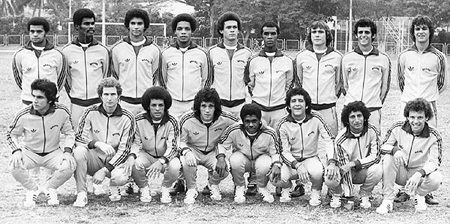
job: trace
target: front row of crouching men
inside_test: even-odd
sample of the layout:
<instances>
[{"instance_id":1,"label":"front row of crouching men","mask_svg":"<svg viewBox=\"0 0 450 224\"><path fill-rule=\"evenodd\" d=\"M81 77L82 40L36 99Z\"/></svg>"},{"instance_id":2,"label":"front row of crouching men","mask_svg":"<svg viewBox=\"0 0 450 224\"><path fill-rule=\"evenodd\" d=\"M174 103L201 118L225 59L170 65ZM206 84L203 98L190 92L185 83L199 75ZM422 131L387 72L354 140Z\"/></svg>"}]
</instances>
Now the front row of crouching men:
<instances>
[{"instance_id":1,"label":"front row of crouching men","mask_svg":"<svg viewBox=\"0 0 450 224\"><path fill-rule=\"evenodd\" d=\"M222 200L219 184L231 172L235 187L235 203L246 202L244 174L250 172L255 174L258 190L265 202L272 203L275 199L266 186L270 180L274 186L281 188L280 202L289 202L292 180L299 180L303 183L311 182L310 206L321 205L321 194L323 182L328 187L331 198L330 207L337 208L341 206L341 196L356 196L354 184L360 184L361 208L372 208L370 200L374 187L383 179L383 201L375 212L386 213L393 210L394 184L404 186L415 198L417 211L426 210L425 195L438 189L442 181L442 174L438 171L442 155L442 139L438 131L426 122L433 117L430 103L421 98L408 102L404 110L405 121L397 122L389 129L381 147L377 128L368 123L370 113L364 103L357 101L345 105L341 115L341 120L344 127L335 138L329 126L319 114L311 110L311 99L308 93L299 87L288 91L285 102L287 114L281 118L275 130L262 122L260 108L255 104L244 105L240 112L241 122L228 112L222 111L220 98L215 90L209 88L200 90L195 97L193 111L182 116L179 127L177 120L167 112L173 101L168 91L160 87L151 87L142 95L142 106L145 111L135 116L120 106L121 87L116 79L106 78L100 82L97 91L102 103L87 108L79 121L78 133L73 132L68 108L57 102L57 89L55 84L45 79L38 79L31 84L32 104L17 113L7 133L7 141L12 150L9 167L14 178L27 189L24 206L33 206L38 195L43 191L47 195L49 205L59 205L56 189L68 180L74 172L78 194L73 206L82 207L88 204L86 181L87 174L92 176L94 184L101 184L106 176L110 178L110 201L117 201L121 199L119 188L132 176L140 190L140 199L143 203L152 201L147 179L164 175L161 191L161 203L170 203L172 199L169 193L171 186L181 173L186 180L188 189L184 200L186 204L194 203L197 196L196 174L198 164L208 168L208 184L211 190L211 200ZM55 171L44 189L39 189L28 173L30 169L43 166ZM324 143L325 155L319 155L318 146L319 139ZM60 133L65 135L64 150L60 149ZM318 158L326 157L326 167Z\"/></svg>"}]
</instances>

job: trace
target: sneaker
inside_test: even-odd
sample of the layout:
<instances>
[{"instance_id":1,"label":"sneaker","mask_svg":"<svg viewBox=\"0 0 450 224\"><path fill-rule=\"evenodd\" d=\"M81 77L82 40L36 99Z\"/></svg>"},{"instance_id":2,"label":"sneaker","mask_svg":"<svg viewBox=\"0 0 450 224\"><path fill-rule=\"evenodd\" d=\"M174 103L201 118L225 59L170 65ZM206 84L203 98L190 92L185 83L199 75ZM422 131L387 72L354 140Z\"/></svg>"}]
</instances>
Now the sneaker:
<instances>
[{"instance_id":1,"label":"sneaker","mask_svg":"<svg viewBox=\"0 0 450 224\"><path fill-rule=\"evenodd\" d=\"M77 193L77 197L76 200L73 205L75 207L85 207L87 204L88 202L87 195L88 194L84 191Z\"/></svg>"},{"instance_id":2,"label":"sneaker","mask_svg":"<svg viewBox=\"0 0 450 224\"><path fill-rule=\"evenodd\" d=\"M310 201L309 199L309 204L312 206L317 206L321 204L321 200L320 191L316 190L312 190L311 192Z\"/></svg>"},{"instance_id":3,"label":"sneaker","mask_svg":"<svg viewBox=\"0 0 450 224\"><path fill-rule=\"evenodd\" d=\"M330 207L333 208L337 208L341 207L341 197L338 195L332 195L332 197L330 203Z\"/></svg>"},{"instance_id":4,"label":"sneaker","mask_svg":"<svg viewBox=\"0 0 450 224\"><path fill-rule=\"evenodd\" d=\"M94 195L99 195L106 194L106 192L101 184L92 184L93 190Z\"/></svg>"},{"instance_id":5,"label":"sneaker","mask_svg":"<svg viewBox=\"0 0 450 224\"><path fill-rule=\"evenodd\" d=\"M282 190L284 190L280 187L276 187L275 190L275 195L279 197L282 196Z\"/></svg>"},{"instance_id":6,"label":"sneaker","mask_svg":"<svg viewBox=\"0 0 450 224\"><path fill-rule=\"evenodd\" d=\"M426 195L425 196L425 200L426 204L431 205L435 205L439 204L439 201L433 197L434 196L430 193Z\"/></svg>"},{"instance_id":7,"label":"sneaker","mask_svg":"<svg viewBox=\"0 0 450 224\"><path fill-rule=\"evenodd\" d=\"M206 185L202 191L202 194L205 195L210 195L211 194L211 190L209 186L210 185Z\"/></svg>"},{"instance_id":8,"label":"sneaker","mask_svg":"<svg viewBox=\"0 0 450 224\"><path fill-rule=\"evenodd\" d=\"M211 185L211 193L210 198L213 200L217 200L217 201L222 199L221 193L218 185Z\"/></svg>"},{"instance_id":9,"label":"sneaker","mask_svg":"<svg viewBox=\"0 0 450 224\"><path fill-rule=\"evenodd\" d=\"M291 201L291 197L289 188L284 188L283 190L282 188L280 195L281 193L280 202L285 203L285 202L289 202Z\"/></svg>"},{"instance_id":10,"label":"sneaker","mask_svg":"<svg viewBox=\"0 0 450 224\"><path fill-rule=\"evenodd\" d=\"M56 189L50 188L46 190L46 195L48 200L47 203L49 205L59 205L59 201L57 196L57 192Z\"/></svg>"},{"instance_id":11,"label":"sneaker","mask_svg":"<svg viewBox=\"0 0 450 224\"><path fill-rule=\"evenodd\" d=\"M198 193L196 189L189 189L188 191L187 189L186 195L184 201L185 204L191 204L195 203L195 200L198 195Z\"/></svg>"},{"instance_id":12,"label":"sneaker","mask_svg":"<svg viewBox=\"0 0 450 224\"><path fill-rule=\"evenodd\" d=\"M256 184L248 184L247 187L246 195L249 196L253 196L257 194L258 190Z\"/></svg>"},{"instance_id":13,"label":"sneaker","mask_svg":"<svg viewBox=\"0 0 450 224\"><path fill-rule=\"evenodd\" d=\"M164 204L172 202L172 199L170 195L170 188L162 187L161 190L161 197L160 199L161 203L166 203Z\"/></svg>"},{"instance_id":14,"label":"sneaker","mask_svg":"<svg viewBox=\"0 0 450 224\"><path fill-rule=\"evenodd\" d=\"M25 207L32 207L36 205L36 201L39 194L39 191L35 191L27 190L26 194L26 198L24 204Z\"/></svg>"},{"instance_id":15,"label":"sneaker","mask_svg":"<svg viewBox=\"0 0 450 224\"><path fill-rule=\"evenodd\" d=\"M151 202L152 198L152 196L150 194L149 186L147 186L145 187L140 189L140 200L141 202L145 202L146 203Z\"/></svg>"},{"instance_id":16,"label":"sneaker","mask_svg":"<svg viewBox=\"0 0 450 224\"><path fill-rule=\"evenodd\" d=\"M303 184L299 183L301 184L297 184L294 188L291 193L291 197L300 197L304 195L305 195L305 190Z\"/></svg>"},{"instance_id":17,"label":"sneaker","mask_svg":"<svg viewBox=\"0 0 450 224\"><path fill-rule=\"evenodd\" d=\"M237 186L235 189L235 194L234 201L237 203L244 203L246 199L244 195L245 195L245 186Z\"/></svg>"},{"instance_id":18,"label":"sneaker","mask_svg":"<svg viewBox=\"0 0 450 224\"><path fill-rule=\"evenodd\" d=\"M387 213L392 211L393 209L393 201L391 200L383 200L381 204L376 210L377 213L382 214L387 214Z\"/></svg>"},{"instance_id":19,"label":"sneaker","mask_svg":"<svg viewBox=\"0 0 450 224\"><path fill-rule=\"evenodd\" d=\"M266 189L268 188L258 188L258 192L263 196L263 201L270 203L274 202L274 198L272 194Z\"/></svg>"},{"instance_id":20,"label":"sneaker","mask_svg":"<svg viewBox=\"0 0 450 224\"><path fill-rule=\"evenodd\" d=\"M186 192L186 188L184 182L184 180L180 179L176 181L173 186L170 190L170 195L174 196L175 195L178 193L182 193Z\"/></svg>"},{"instance_id":21,"label":"sneaker","mask_svg":"<svg viewBox=\"0 0 450 224\"><path fill-rule=\"evenodd\" d=\"M371 203L369 197L361 197L361 201L360 206L361 207L365 209L367 209L371 207Z\"/></svg>"},{"instance_id":22,"label":"sneaker","mask_svg":"<svg viewBox=\"0 0 450 224\"><path fill-rule=\"evenodd\" d=\"M401 190L398 190L400 191L396 194L396 198L395 196L394 202L399 203L408 201L410 199L410 195L409 195L405 192Z\"/></svg>"},{"instance_id":23,"label":"sneaker","mask_svg":"<svg viewBox=\"0 0 450 224\"><path fill-rule=\"evenodd\" d=\"M415 207L416 211L425 211L427 209L427 205L425 201L425 196L421 196L417 195L415 197Z\"/></svg>"},{"instance_id":24,"label":"sneaker","mask_svg":"<svg viewBox=\"0 0 450 224\"><path fill-rule=\"evenodd\" d=\"M120 188L117 186L110 186L110 193L109 197L112 202L120 201L121 199Z\"/></svg>"}]
</instances>

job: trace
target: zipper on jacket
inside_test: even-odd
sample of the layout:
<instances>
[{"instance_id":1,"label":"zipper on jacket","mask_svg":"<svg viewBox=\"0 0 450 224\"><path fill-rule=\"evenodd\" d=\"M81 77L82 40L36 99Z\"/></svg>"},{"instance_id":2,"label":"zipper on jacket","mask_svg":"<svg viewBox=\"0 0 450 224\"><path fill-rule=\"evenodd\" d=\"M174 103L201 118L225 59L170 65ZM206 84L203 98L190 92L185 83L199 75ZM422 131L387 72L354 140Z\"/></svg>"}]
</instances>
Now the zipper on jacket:
<instances>
[{"instance_id":1,"label":"zipper on jacket","mask_svg":"<svg viewBox=\"0 0 450 224\"><path fill-rule=\"evenodd\" d=\"M270 63L270 83L269 94L269 98L268 107L272 106L271 105L271 100L272 90L271 92L272 88L272 62L274 60L273 58L271 62L271 60L269 59L268 59Z\"/></svg>"},{"instance_id":2,"label":"zipper on jacket","mask_svg":"<svg viewBox=\"0 0 450 224\"><path fill-rule=\"evenodd\" d=\"M256 139L253 140L253 141L249 138L251 137L246 137L249 139L250 143L250 150L251 160L253 161L254 160L253 157L253 152L252 147L253 149L252 145L253 147L253 143Z\"/></svg>"},{"instance_id":3,"label":"zipper on jacket","mask_svg":"<svg viewBox=\"0 0 450 224\"><path fill-rule=\"evenodd\" d=\"M40 61L38 56L37 58L37 69L38 79L40 79L40 62L39 64Z\"/></svg>"},{"instance_id":4,"label":"zipper on jacket","mask_svg":"<svg viewBox=\"0 0 450 224\"><path fill-rule=\"evenodd\" d=\"M184 65L185 67L184 63L185 64L184 60L185 52L181 51L182 55L182 84L181 97L181 101L184 101Z\"/></svg>"},{"instance_id":5,"label":"zipper on jacket","mask_svg":"<svg viewBox=\"0 0 450 224\"><path fill-rule=\"evenodd\" d=\"M303 158L304 150L305 149L304 144L303 131L302 126L302 122L300 125L299 123L301 133L302 141L302 147L301 154L301 158Z\"/></svg>"},{"instance_id":6,"label":"zipper on jacket","mask_svg":"<svg viewBox=\"0 0 450 224\"><path fill-rule=\"evenodd\" d=\"M358 144L358 148L360 153L360 158L363 159L363 157L360 144L360 139L361 138L357 137Z\"/></svg>"},{"instance_id":7,"label":"zipper on jacket","mask_svg":"<svg viewBox=\"0 0 450 224\"><path fill-rule=\"evenodd\" d=\"M319 82L320 66L320 58L317 62L317 75L316 90L316 95L317 95L316 99L316 103L319 104Z\"/></svg>"},{"instance_id":8,"label":"zipper on jacket","mask_svg":"<svg viewBox=\"0 0 450 224\"><path fill-rule=\"evenodd\" d=\"M86 55L86 51L83 47L82 49L84 53L84 63L85 67L84 65L85 69L85 82L86 92L85 90L86 95L85 98L88 99L88 74L86 62L87 62Z\"/></svg>"},{"instance_id":9,"label":"zipper on jacket","mask_svg":"<svg viewBox=\"0 0 450 224\"><path fill-rule=\"evenodd\" d=\"M207 150L209 143L209 127L211 126L207 126L205 125L207 128L207 139L205 149L204 151L207 152Z\"/></svg>"},{"instance_id":10,"label":"zipper on jacket","mask_svg":"<svg viewBox=\"0 0 450 224\"><path fill-rule=\"evenodd\" d=\"M233 57L229 59L230 61L230 97L229 99L231 102L232 98L232 88L233 78L232 80L233 76L232 63L232 58L234 57L234 53L233 56Z\"/></svg>"},{"instance_id":11,"label":"zipper on jacket","mask_svg":"<svg viewBox=\"0 0 450 224\"><path fill-rule=\"evenodd\" d=\"M363 101L364 91L365 86L366 70L367 56L364 56L364 72L363 79L362 88L361 97L361 101Z\"/></svg>"},{"instance_id":12,"label":"zipper on jacket","mask_svg":"<svg viewBox=\"0 0 450 224\"><path fill-rule=\"evenodd\" d=\"M138 98L138 73L137 75L138 71L138 59L139 51L137 55L136 53L135 68L135 98ZM140 52L140 49L139 50Z\"/></svg>"},{"instance_id":13,"label":"zipper on jacket","mask_svg":"<svg viewBox=\"0 0 450 224\"><path fill-rule=\"evenodd\" d=\"M106 132L107 130L105 138L105 143L108 144L108 139L109 125L110 118L111 117L107 116L107 125Z\"/></svg>"},{"instance_id":14,"label":"zipper on jacket","mask_svg":"<svg viewBox=\"0 0 450 224\"><path fill-rule=\"evenodd\" d=\"M416 136L413 136L413 138L411 144L410 151L408 156L408 160L406 166L407 167L409 167L409 165L411 154L413 147L414 141Z\"/></svg>"},{"instance_id":15,"label":"zipper on jacket","mask_svg":"<svg viewBox=\"0 0 450 224\"><path fill-rule=\"evenodd\" d=\"M154 144L155 152L156 157L158 157L158 153L156 141L157 141L157 133L158 125L157 128L153 128L155 132Z\"/></svg>"},{"instance_id":16,"label":"zipper on jacket","mask_svg":"<svg viewBox=\"0 0 450 224\"><path fill-rule=\"evenodd\" d=\"M45 123L45 119L43 116L42 118L43 134L44 135L43 138L44 138L43 151L42 153L45 153L46 143L46 136Z\"/></svg>"}]
</instances>

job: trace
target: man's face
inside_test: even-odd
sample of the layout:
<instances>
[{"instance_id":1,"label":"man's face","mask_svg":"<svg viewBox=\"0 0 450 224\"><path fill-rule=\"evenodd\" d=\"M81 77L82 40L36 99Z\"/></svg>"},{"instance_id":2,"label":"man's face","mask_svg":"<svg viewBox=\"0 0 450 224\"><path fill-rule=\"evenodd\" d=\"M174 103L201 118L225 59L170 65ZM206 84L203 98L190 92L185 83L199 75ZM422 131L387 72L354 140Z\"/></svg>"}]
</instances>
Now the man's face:
<instances>
[{"instance_id":1,"label":"man's face","mask_svg":"<svg viewBox=\"0 0 450 224\"><path fill-rule=\"evenodd\" d=\"M93 38L95 31L95 19L93 18L83 18L81 24L82 25L76 25L76 29L78 30L80 39L81 38Z\"/></svg>"},{"instance_id":2,"label":"man's face","mask_svg":"<svg viewBox=\"0 0 450 224\"><path fill-rule=\"evenodd\" d=\"M160 99L151 99L150 102L149 109L151 118L156 121L158 121L162 119L164 115L164 109L165 107L164 100Z\"/></svg>"},{"instance_id":3,"label":"man's face","mask_svg":"<svg viewBox=\"0 0 450 224\"><path fill-rule=\"evenodd\" d=\"M32 90L33 101L32 104L33 108L41 114L45 113L48 109L50 105L50 103L46 96L44 92L40 90Z\"/></svg>"},{"instance_id":4,"label":"man's face","mask_svg":"<svg viewBox=\"0 0 450 224\"><path fill-rule=\"evenodd\" d=\"M276 27L263 27L263 32L262 34L265 46L270 47L276 46L277 38L278 36Z\"/></svg>"},{"instance_id":5,"label":"man's face","mask_svg":"<svg viewBox=\"0 0 450 224\"><path fill-rule=\"evenodd\" d=\"M362 112L360 111L352 111L349 115L349 124L350 130L354 133L358 134L361 133L364 127L364 117Z\"/></svg>"},{"instance_id":6,"label":"man's face","mask_svg":"<svg viewBox=\"0 0 450 224\"><path fill-rule=\"evenodd\" d=\"M143 36L144 34L145 27L144 23L144 19L135 17L131 19L129 23L129 30L130 36L139 37Z\"/></svg>"},{"instance_id":7,"label":"man's face","mask_svg":"<svg viewBox=\"0 0 450 224\"><path fill-rule=\"evenodd\" d=\"M120 97L117 92L117 89L114 87L105 87L104 86L102 95L101 97L104 108L115 108L117 105L119 101L119 97Z\"/></svg>"},{"instance_id":8,"label":"man's face","mask_svg":"<svg viewBox=\"0 0 450 224\"><path fill-rule=\"evenodd\" d=\"M215 107L214 103L210 102L206 102L202 101L200 105L200 112L201 120L204 122L211 122L213 119L215 108Z\"/></svg>"},{"instance_id":9,"label":"man's face","mask_svg":"<svg viewBox=\"0 0 450 224\"><path fill-rule=\"evenodd\" d=\"M313 45L316 46L326 46L326 33L325 29L319 28L313 28L315 29L311 29L311 40Z\"/></svg>"},{"instance_id":10,"label":"man's face","mask_svg":"<svg viewBox=\"0 0 450 224\"><path fill-rule=\"evenodd\" d=\"M45 30L43 25L30 25L29 32L30 39L32 43L36 45L41 44L44 42L46 34Z\"/></svg>"},{"instance_id":11,"label":"man's face","mask_svg":"<svg viewBox=\"0 0 450 224\"><path fill-rule=\"evenodd\" d=\"M364 47L370 47L372 44L372 38L376 37L371 32L371 28L369 27L357 27L357 34L356 36L358 41L358 45Z\"/></svg>"},{"instance_id":12,"label":"man's face","mask_svg":"<svg viewBox=\"0 0 450 224\"><path fill-rule=\"evenodd\" d=\"M255 134L259 129L261 125L261 123L260 119L258 119L256 115L246 115L243 120L244 128L249 134Z\"/></svg>"},{"instance_id":13,"label":"man's face","mask_svg":"<svg viewBox=\"0 0 450 224\"><path fill-rule=\"evenodd\" d=\"M239 34L238 25L237 21L234 20L224 21L224 29L221 31L223 35L223 38L230 41L233 41L237 39Z\"/></svg>"},{"instance_id":14,"label":"man's face","mask_svg":"<svg viewBox=\"0 0 450 224\"><path fill-rule=\"evenodd\" d=\"M177 41L180 43L189 43L191 39L192 32L191 27L189 22L185 21L181 21L179 22L178 23L175 32L176 37L177 35Z\"/></svg>"},{"instance_id":15,"label":"man's face","mask_svg":"<svg viewBox=\"0 0 450 224\"><path fill-rule=\"evenodd\" d=\"M417 43L428 43L429 41L430 31L428 26L426 25L422 25L416 26L415 24L414 29L414 35Z\"/></svg>"},{"instance_id":16,"label":"man's face","mask_svg":"<svg viewBox=\"0 0 450 224\"><path fill-rule=\"evenodd\" d=\"M408 121L411 127L413 133L417 135L421 133L424 127L426 122L429 119L425 116L425 112L423 111L416 111L410 110L412 111L409 111Z\"/></svg>"},{"instance_id":17,"label":"man's face","mask_svg":"<svg viewBox=\"0 0 450 224\"><path fill-rule=\"evenodd\" d=\"M291 116L295 118L295 117L299 118L303 118L306 114L306 103L303 95L294 95L293 97L292 95L290 102Z\"/></svg>"}]
</instances>

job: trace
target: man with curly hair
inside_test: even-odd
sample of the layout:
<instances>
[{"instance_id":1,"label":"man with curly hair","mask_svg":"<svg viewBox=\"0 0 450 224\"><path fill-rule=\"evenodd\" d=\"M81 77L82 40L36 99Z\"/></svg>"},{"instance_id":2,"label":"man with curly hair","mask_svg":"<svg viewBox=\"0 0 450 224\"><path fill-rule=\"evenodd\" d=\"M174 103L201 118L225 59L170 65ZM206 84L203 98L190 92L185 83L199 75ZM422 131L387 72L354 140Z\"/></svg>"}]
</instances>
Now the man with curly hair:
<instances>
[{"instance_id":1,"label":"man with curly hair","mask_svg":"<svg viewBox=\"0 0 450 224\"><path fill-rule=\"evenodd\" d=\"M226 178L228 174L227 170L219 174L215 170L217 162L217 147L220 137L227 127L239 121L232 114L222 110L220 97L215 89L206 88L199 91L194 98L193 112L187 113L181 118L180 125L181 132L180 137L181 160L183 171L187 186L187 191L184 201L187 205L194 203L198 193L196 189L197 185L196 180L197 166L202 165L208 169L208 181L211 191L211 199L216 200L221 200L222 196L218 185L220 181Z\"/></svg>"},{"instance_id":2,"label":"man with curly hair","mask_svg":"<svg viewBox=\"0 0 450 224\"><path fill-rule=\"evenodd\" d=\"M361 197L360 207L367 209L372 206L369 199L374 188L382 178L382 166L380 162L380 150L379 133L376 127L369 123L370 112L362 101L356 101L348 104L343 108L341 115L341 121L345 128L340 131L337 136L335 142L335 151L336 161L328 165L326 169L324 178L326 184L332 194L332 199L329 205L333 208L337 208L341 206L340 198L343 192L346 197L355 196L354 184L361 184L359 194Z\"/></svg>"},{"instance_id":3,"label":"man with curly hair","mask_svg":"<svg viewBox=\"0 0 450 224\"><path fill-rule=\"evenodd\" d=\"M430 193L437 190L443 181L443 176L439 170L442 160L442 136L436 128L427 123L434 116L432 107L429 102L422 98L418 98L408 102L405 106L404 111L405 121L401 121L393 124L387 133L381 149L384 155L383 168L383 200L380 206L376 210L376 212L383 214L393 211L393 201L395 197L394 185L397 184L401 186L405 186L406 191L413 195L415 199L415 211L424 211L428 208L425 200L425 196Z\"/></svg>"}]
</instances>

